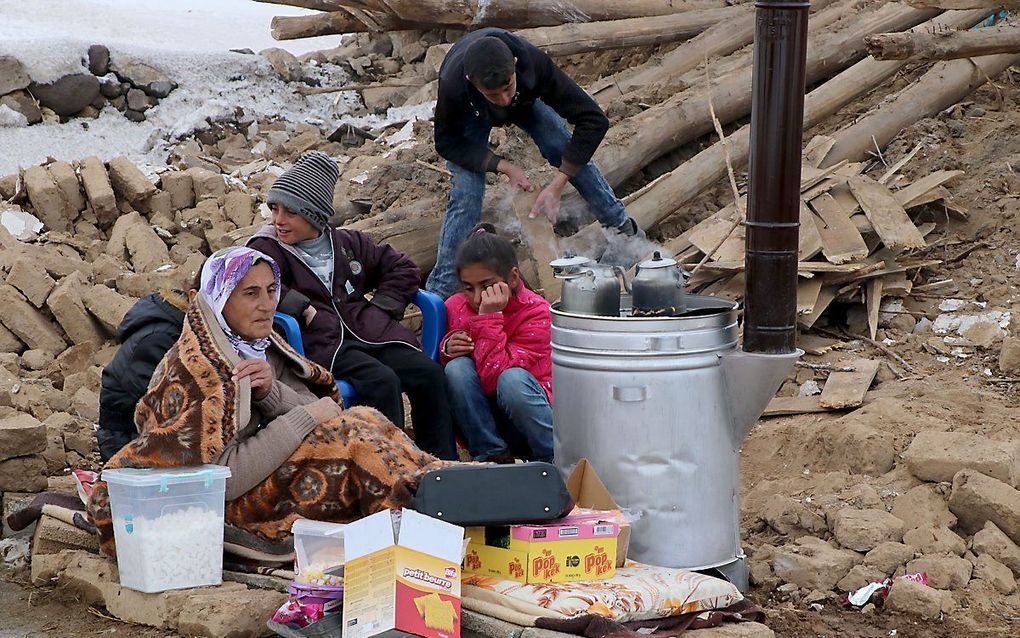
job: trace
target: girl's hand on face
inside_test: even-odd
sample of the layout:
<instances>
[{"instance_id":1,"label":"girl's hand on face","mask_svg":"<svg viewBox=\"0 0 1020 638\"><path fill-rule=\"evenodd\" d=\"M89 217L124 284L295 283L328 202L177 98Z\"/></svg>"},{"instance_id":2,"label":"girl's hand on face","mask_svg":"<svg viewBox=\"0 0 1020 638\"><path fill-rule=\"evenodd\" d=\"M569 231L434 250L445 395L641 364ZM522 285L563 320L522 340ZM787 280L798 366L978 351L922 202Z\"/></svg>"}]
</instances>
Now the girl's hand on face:
<instances>
[{"instance_id":1,"label":"girl's hand on face","mask_svg":"<svg viewBox=\"0 0 1020 638\"><path fill-rule=\"evenodd\" d=\"M465 331L457 331L449 336L444 346L445 354L450 358L455 358L461 356L469 355L473 352L474 346L473 341Z\"/></svg>"},{"instance_id":2,"label":"girl's hand on face","mask_svg":"<svg viewBox=\"0 0 1020 638\"><path fill-rule=\"evenodd\" d=\"M274 375L271 367L267 361L259 359L245 359L234 369L232 380L238 381L246 377L250 379L253 399L258 400L266 399L271 390L274 379Z\"/></svg>"},{"instance_id":3,"label":"girl's hand on face","mask_svg":"<svg viewBox=\"0 0 1020 638\"><path fill-rule=\"evenodd\" d=\"M481 302L479 305L479 314L488 314L500 312L504 309L510 298L511 291L509 285L505 282L498 282L488 287L482 291Z\"/></svg>"}]
</instances>

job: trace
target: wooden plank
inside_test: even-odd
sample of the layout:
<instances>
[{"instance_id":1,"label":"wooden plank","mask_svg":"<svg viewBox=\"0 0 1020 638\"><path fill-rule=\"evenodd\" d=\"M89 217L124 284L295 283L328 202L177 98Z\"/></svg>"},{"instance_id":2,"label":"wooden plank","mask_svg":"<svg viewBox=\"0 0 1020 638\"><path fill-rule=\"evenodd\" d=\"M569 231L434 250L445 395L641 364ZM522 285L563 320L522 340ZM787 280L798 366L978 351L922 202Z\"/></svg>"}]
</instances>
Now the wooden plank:
<instances>
[{"instance_id":1,"label":"wooden plank","mask_svg":"<svg viewBox=\"0 0 1020 638\"><path fill-rule=\"evenodd\" d=\"M719 296L730 299L735 301L743 297L745 288L745 278L743 273L739 273L730 279L720 291Z\"/></svg>"},{"instance_id":2,"label":"wooden plank","mask_svg":"<svg viewBox=\"0 0 1020 638\"><path fill-rule=\"evenodd\" d=\"M801 276L809 277L814 273L833 273L848 274L857 273L867 268L870 264L866 263L832 264L820 261L798 262L798 271ZM730 260L726 261L708 262L701 267L703 269L735 273L743 270L745 265L743 261Z\"/></svg>"},{"instance_id":3,"label":"wooden plank","mask_svg":"<svg viewBox=\"0 0 1020 638\"><path fill-rule=\"evenodd\" d=\"M829 191L832 196L838 204L845 212L848 216L852 216L856 213L860 212L860 207L859 203L850 191L848 183L844 182Z\"/></svg>"},{"instance_id":4,"label":"wooden plank","mask_svg":"<svg viewBox=\"0 0 1020 638\"><path fill-rule=\"evenodd\" d=\"M821 290L811 313L798 316L798 324L805 329L810 329L818 320L835 298L837 287L835 286L825 285Z\"/></svg>"},{"instance_id":5,"label":"wooden plank","mask_svg":"<svg viewBox=\"0 0 1020 638\"><path fill-rule=\"evenodd\" d=\"M843 208L839 204L830 194L826 193L811 200L810 205L820 218L823 223L818 229L822 245L822 251L827 260L833 264L841 264L865 258L870 254L862 236Z\"/></svg>"},{"instance_id":6,"label":"wooden plank","mask_svg":"<svg viewBox=\"0 0 1020 638\"><path fill-rule=\"evenodd\" d=\"M804 165L802 166L801 189L802 193L809 190L827 180L833 175L846 166L846 159L824 169L818 169Z\"/></svg>"},{"instance_id":7,"label":"wooden plank","mask_svg":"<svg viewBox=\"0 0 1020 638\"><path fill-rule=\"evenodd\" d=\"M896 273L888 275L882 278L883 286L882 294L885 296L898 297L905 297L909 295L913 287L913 283L907 277L905 272L901 273Z\"/></svg>"},{"instance_id":8,"label":"wooden plank","mask_svg":"<svg viewBox=\"0 0 1020 638\"><path fill-rule=\"evenodd\" d=\"M798 255L799 262L805 262L821 252L822 250L822 242L814 215L803 199L800 204L800 225Z\"/></svg>"},{"instance_id":9,"label":"wooden plank","mask_svg":"<svg viewBox=\"0 0 1020 638\"><path fill-rule=\"evenodd\" d=\"M875 360L865 359L858 359L848 363L841 362L837 365L854 368L854 372L834 372L830 374L819 397L820 407L832 409L842 409L858 407L863 404L864 398L878 371L880 362Z\"/></svg>"},{"instance_id":10,"label":"wooden plank","mask_svg":"<svg viewBox=\"0 0 1020 638\"><path fill-rule=\"evenodd\" d=\"M873 278L868 281L867 286L866 306L868 315L868 321L870 337L874 340L876 336L879 319L879 314L884 284L883 278Z\"/></svg>"},{"instance_id":11,"label":"wooden plank","mask_svg":"<svg viewBox=\"0 0 1020 638\"><path fill-rule=\"evenodd\" d=\"M822 194L829 192L838 186L846 184L845 178L827 178L817 185L802 191L802 199L809 201Z\"/></svg>"},{"instance_id":12,"label":"wooden plank","mask_svg":"<svg viewBox=\"0 0 1020 638\"><path fill-rule=\"evenodd\" d=\"M863 173L867 165L865 162L859 162L855 163L848 163L835 172L836 174L848 177L852 177L860 175Z\"/></svg>"},{"instance_id":13,"label":"wooden plank","mask_svg":"<svg viewBox=\"0 0 1020 638\"><path fill-rule=\"evenodd\" d=\"M851 191L860 204L866 215L885 245L891 249L904 248L920 248L926 246L925 240L907 214L903 207L884 186L865 176L858 176L849 180Z\"/></svg>"},{"instance_id":14,"label":"wooden plank","mask_svg":"<svg viewBox=\"0 0 1020 638\"><path fill-rule=\"evenodd\" d=\"M722 215L716 217L710 217L694 227L688 238L691 244L704 254L708 254L713 250L732 232L736 230L733 226L732 218Z\"/></svg>"},{"instance_id":15,"label":"wooden plank","mask_svg":"<svg viewBox=\"0 0 1020 638\"><path fill-rule=\"evenodd\" d=\"M799 334L797 337L797 347L804 350L806 354L817 356L821 356L832 350L845 346L844 342L834 339L813 334Z\"/></svg>"},{"instance_id":16,"label":"wooden plank","mask_svg":"<svg viewBox=\"0 0 1020 638\"><path fill-rule=\"evenodd\" d=\"M889 180L919 152L923 147L923 143L918 143L906 156L897 162L891 167L879 178L878 182L884 185L888 184Z\"/></svg>"},{"instance_id":17,"label":"wooden plank","mask_svg":"<svg viewBox=\"0 0 1020 638\"><path fill-rule=\"evenodd\" d=\"M965 173L960 170L945 170L932 173L893 193L893 197L905 208L910 208L917 205L913 201L919 199L946 182Z\"/></svg>"},{"instance_id":18,"label":"wooden plank","mask_svg":"<svg viewBox=\"0 0 1020 638\"><path fill-rule=\"evenodd\" d=\"M931 190L924 194L909 201L909 206L903 206L907 209L914 208L948 198L950 195L949 191L943 185ZM896 194L894 191L894 198Z\"/></svg>"},{"instance_id":19,"label":"wooden plank","mask_svg":"<svg viewBox=\"0 0 1020 638\"><path fill-rule=\"evenodd\" d=\"M831 411L831 409L820 406L819 396L815 396L799 397L775 397L770 401L761 417L789 416L793 415L811 413L818 413Z\"/></svg>"},{"instance_id":20,"label":"wooden plank","mask_svg":"<svg viewBox=\"0 0 1020 638\"><path fill-rule=\"evenodd\" d=\"M797 309L798 315L802 315L812 313L816 304L822 288L822 281L818 278L811 279L799 280L797 288Z\"/></svg>"},{"instance_id":21,"label":"wooden plank","mask_svg":"<svg viewBox=\"0 0 1020 638\"><path fill-rule=\"evenodd\" d=\"M816 135L809 141L804 150L804 158L806 163L813 167L818 167L824 158L835 144L835 138L823 135Z\"/></svg>"}]
</instances>

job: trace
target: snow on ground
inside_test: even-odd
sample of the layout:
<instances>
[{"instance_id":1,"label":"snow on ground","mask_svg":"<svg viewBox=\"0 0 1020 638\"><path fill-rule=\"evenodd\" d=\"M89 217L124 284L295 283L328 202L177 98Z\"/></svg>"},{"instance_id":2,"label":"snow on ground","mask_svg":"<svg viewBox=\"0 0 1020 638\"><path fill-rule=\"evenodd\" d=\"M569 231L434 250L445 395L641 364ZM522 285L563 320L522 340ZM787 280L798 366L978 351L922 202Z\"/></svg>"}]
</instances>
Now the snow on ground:
<instances>
[{"instance_id":1,"label":"snow on ground","mask_svg":"<svg viewBox=\"0 0 1020 638\"><path fill-rule=\"evenodd\" d=\"M268 30L271 15L296 14L302 10L239 0L33 0L32 11L20 10L24 0L0 0L0 54L10 54L20 59L33 79L58 77L83 70L82 59L90 44L99 43L109 46L114 63L132 59L159 68L180 86L147 113L147 122L133 123L108 106L97 120L73 119L64 124L43 124L21 128L0 128L0 176L43 162L49 157L69 161L95 154L105 161L122 154L141 164L165 165L167 141L202 127L207 120L232 114L238 106L251 118L280 118L289 122L331 126L356 105L357 95L343 92L340 102L334 105L334 95L302 96L277 77L262 57L229 52L231 48L249 48L256 51L274 45ZM341 85L349 80L337 67L318 68L306 66L325 86ZM337 46L341 37L318 38L316 47L300 40L305 50Z\"/></svg>"},{"instance_id":2,"label":"snow on ground","mask_svg":"<svg viewBox=\"0 0 1020 638\"><path fill-rule=\"evenodd\" d=\"M104 44L135 45L182 51L224 51L235 48L249 48L256 52L269 47L285 48L296 54L338 46L340 35L280 42L273 41L270 32L270 22L274 15L307 15L315 12L287 6L258 3L253 0L29 0L0 0L0 41L45 38L69 38L87 40Z\"/></svg>"}]
</instances>

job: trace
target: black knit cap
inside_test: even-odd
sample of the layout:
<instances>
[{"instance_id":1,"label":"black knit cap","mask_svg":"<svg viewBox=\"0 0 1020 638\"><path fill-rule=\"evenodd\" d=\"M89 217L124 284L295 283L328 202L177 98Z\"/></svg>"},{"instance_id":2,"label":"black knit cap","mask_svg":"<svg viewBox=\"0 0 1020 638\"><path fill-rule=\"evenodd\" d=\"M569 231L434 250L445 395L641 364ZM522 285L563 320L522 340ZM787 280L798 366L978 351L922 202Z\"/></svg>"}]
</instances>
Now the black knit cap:
<instances>
[{"instance_id":1,"label":"black knit cap","mask_svg":"<svg viewBox=\"0 0 1020 638\"><path fill-rule=\"evenodd\" d=\"M507 85L515 71L513 53L507 44L499 38L494 36L485 36L470 44L465 54L464 61L465 73L471 81L487 89L496 89Z\"/></svg>"},{"instance_id":2,"label":"black knit cap","mask_svg":"<svg viewBox=\"0 0 1020 638\"><path fill-rule=\"evenodd\" d=\"M334 214L333 199L334 189L339 176L339 170L335 161L323 152L311 151L302 155L292 168L283 173L268 191L266 201L267 205L278 204L303 217L320 231L327 229L329 218Z\"/></svg>"}]
</instances>

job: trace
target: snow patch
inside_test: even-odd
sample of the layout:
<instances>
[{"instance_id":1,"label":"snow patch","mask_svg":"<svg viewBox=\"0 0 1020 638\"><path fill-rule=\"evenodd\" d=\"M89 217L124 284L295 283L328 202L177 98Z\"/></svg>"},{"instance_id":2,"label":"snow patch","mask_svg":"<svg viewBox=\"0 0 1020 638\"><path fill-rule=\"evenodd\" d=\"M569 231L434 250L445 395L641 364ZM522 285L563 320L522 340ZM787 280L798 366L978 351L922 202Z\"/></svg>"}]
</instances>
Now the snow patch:
<instances>
[{"instance_id":1,"label":"snow patch","mask_svg":"<svg viewBox=\"0 0 1020 638\"><path fill-rule=\"evenodd\" d=\"M25 127L29 125L28 119L23 114L16 111L3 103L0 107L0 128L18 128Z\"/></svg>"},{"instance_id":2,"label":"snow patch","mask_svg":"<svg viewBox=\"0 0 1020 638\"><path fill-rule=\"evenodd\" d=\"M17 239L24 241L32 239L43 229L44 225L38 218L31 214L17 209L0 210L0 226L2 226L13 236Z\"/></svg>"}]
</instances>

